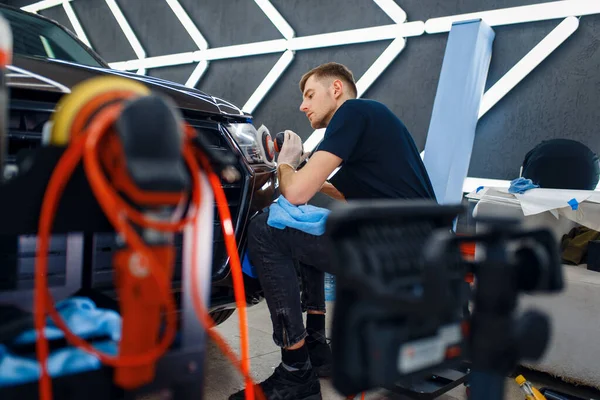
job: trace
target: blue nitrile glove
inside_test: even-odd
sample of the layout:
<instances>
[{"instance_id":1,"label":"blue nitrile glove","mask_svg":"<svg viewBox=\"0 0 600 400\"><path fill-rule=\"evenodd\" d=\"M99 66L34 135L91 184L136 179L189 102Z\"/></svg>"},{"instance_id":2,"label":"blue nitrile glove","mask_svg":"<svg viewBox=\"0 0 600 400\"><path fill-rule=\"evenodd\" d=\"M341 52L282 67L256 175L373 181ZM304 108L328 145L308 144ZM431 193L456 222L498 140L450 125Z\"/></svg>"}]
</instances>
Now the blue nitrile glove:
<instances>
[{"instance_id":1,"label":"blue nitrile glove","mask_svg":"<svg viewBox=\"0 0 600 400\"><path fill-rule=\"evenodd\" d=\"M532 180L521 177L511 181L509 189L509 193L516 194L522 194L531 189L535 188L539 188L539 185L533 183Z\"/></svg>"}]
</instances>

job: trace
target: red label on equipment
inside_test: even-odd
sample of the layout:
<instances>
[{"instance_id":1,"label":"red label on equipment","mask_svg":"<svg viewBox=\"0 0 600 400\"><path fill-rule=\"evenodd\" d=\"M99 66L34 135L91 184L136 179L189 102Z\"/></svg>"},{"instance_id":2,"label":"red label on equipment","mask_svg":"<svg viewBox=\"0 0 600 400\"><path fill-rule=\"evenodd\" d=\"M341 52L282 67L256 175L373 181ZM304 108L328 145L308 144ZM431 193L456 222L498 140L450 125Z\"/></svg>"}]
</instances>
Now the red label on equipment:
<instances>
[{"instance_id":1,"label":"red label on equipment","mask_svg":"<svg viewBox=\"0 0 600 400\"><path fill-rule=\"evenodd\" d=\"M4 68L12 62L11 53L8 52L4 50L0 50L0 68Z\"/></svg>"}]
</instances>

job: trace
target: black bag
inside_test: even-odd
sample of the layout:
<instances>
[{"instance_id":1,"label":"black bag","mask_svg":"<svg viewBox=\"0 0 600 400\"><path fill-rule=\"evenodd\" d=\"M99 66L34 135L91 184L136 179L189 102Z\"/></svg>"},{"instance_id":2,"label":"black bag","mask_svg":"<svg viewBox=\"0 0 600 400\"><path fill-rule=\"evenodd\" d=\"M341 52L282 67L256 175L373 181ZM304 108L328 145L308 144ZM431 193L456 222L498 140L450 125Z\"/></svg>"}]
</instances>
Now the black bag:
<instances>
[{"instance_id":1,"label":"black bag","mask_svg":"<svg viewBox=\"0 0 600 400\"><path fill-rule=\"evenodd\" d=\"M566 139L552 139L540 143L526 154L523 164L522 176L531 180L542 188L582 190L594 190L598 184L600 177L600 168L598 156L587 146L577 141Z\"/></svg>"}]
</instances>

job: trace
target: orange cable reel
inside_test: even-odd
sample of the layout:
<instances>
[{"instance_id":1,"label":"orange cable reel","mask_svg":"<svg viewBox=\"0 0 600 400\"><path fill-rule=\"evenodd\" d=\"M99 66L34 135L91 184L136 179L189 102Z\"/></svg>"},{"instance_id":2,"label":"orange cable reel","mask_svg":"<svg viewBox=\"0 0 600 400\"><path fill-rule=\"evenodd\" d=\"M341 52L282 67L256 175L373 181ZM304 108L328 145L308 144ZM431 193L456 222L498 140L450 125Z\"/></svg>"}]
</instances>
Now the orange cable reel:
<instances>
[{"instance_id":1,"label":"orange cable reel","mask_svg":"<svg viewBox=\"0 0 600 400\"><path fill-rule=\"evenodd\" d=\"M115 124L127 102L150 95L149 90L140 83L123 78L102 77L83 82L61 100L51 120L52 126L48 143L53 146L67 146L53 172L44 195L38 230L39 241L37 250L34 301L34 316L37 335L36 350L41 367L40 384L40 400L52 399L52 387L46 364L49 354L48 342L44 335L45 318L48 313L71 344L81 348L96 356L105 364L115 367L114 382L125 389L140 387L154 379L156 361L167 351L173 341L177 331L176 306L170 287L175 254L172 242L148 245L138 231L148 229L168 233L181 231L187 224L193 225L193 237L200 234L195 224L200 205L200 172L199 161L206 172L215 195L230 260L236 300L239 309L242 359L238 360L221 336L209 329L213 323L200 298L198 282L192 281L194 305L197 316L220 348L245 377L247 399L254 399L253 382L249 375L249 355L242 270L226 198L218 177L212 170L206 156L191 142L193 129L181 121L181 155L191 176L191 194L182 192L156 192L140 189L132 181L128 173L122 146L115 131ZM123 246L114 254L115 280L122 319L122 335L117 356L102 354L86 341L71 332L55 309L47 280L47 255L51 229L61 195L76 167L81 161L92 190L101 208L123 242ZM191 199L188 216L175 222L169 217L159 221L148 217L138 209L154 210L161 207L172 208ZM166 321L164 334L159 338L163 315ZM135 208L120 196L119 191L136 204ZM192 271L196 270L196 257L192 257ZM259 389L256 393L260 399L265 397Z\"/></svg>"}]
</instances>

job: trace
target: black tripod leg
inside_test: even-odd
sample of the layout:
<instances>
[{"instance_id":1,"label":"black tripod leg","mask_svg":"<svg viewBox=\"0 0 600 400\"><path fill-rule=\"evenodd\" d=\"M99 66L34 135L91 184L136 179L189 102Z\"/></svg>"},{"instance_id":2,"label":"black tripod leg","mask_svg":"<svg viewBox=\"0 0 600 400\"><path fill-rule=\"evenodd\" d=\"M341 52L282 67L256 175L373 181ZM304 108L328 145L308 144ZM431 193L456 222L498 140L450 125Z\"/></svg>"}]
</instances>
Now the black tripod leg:
<instances>
[{"instance_id":1,"label":"black tripod leg","mask_svg":"<svg viewBox=\"0 0 600 400\"><path fill-rule=\"evenodd\" d=\"M505 377L498 374L487 373L478 371L472 371L469 380L471 388L471 396L470 400L504 400L504 393Z\"/></svg>"}]
</instances>

